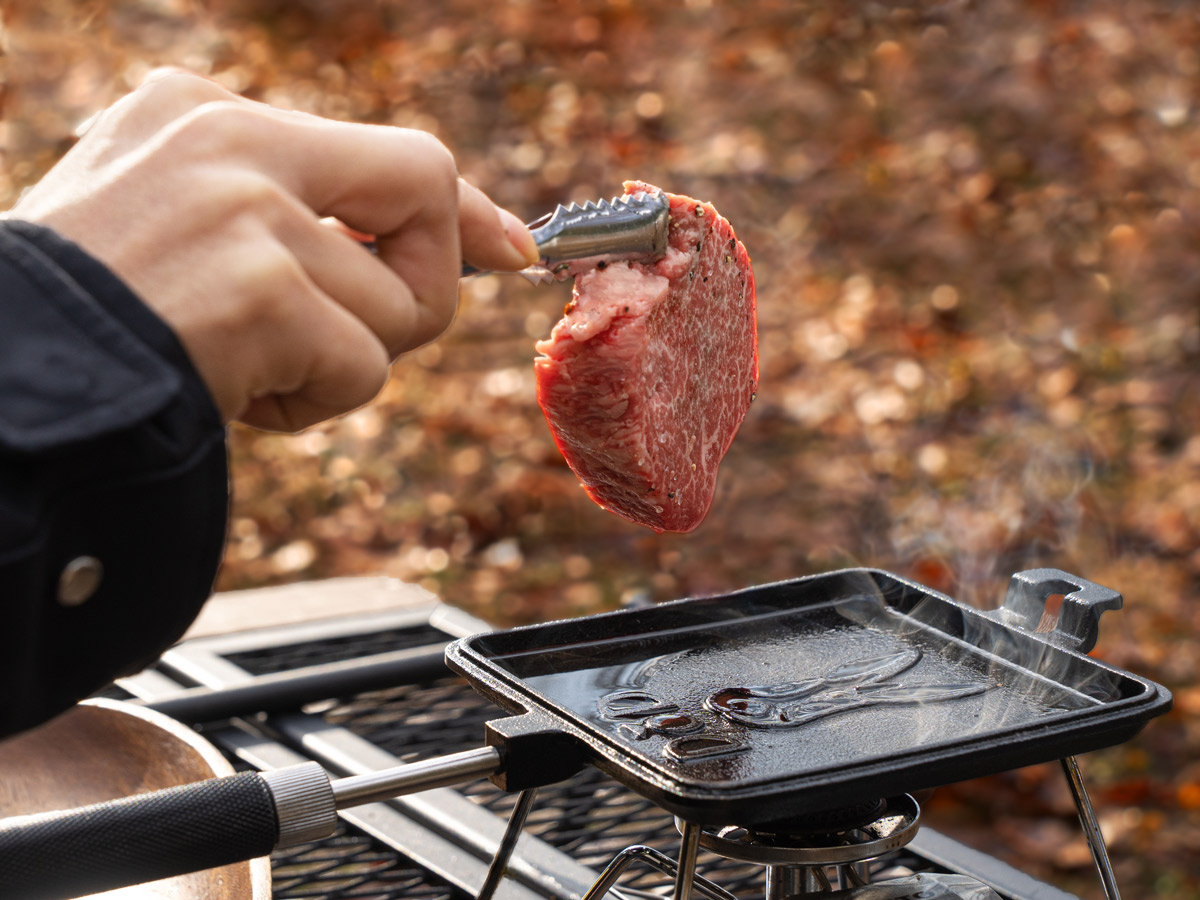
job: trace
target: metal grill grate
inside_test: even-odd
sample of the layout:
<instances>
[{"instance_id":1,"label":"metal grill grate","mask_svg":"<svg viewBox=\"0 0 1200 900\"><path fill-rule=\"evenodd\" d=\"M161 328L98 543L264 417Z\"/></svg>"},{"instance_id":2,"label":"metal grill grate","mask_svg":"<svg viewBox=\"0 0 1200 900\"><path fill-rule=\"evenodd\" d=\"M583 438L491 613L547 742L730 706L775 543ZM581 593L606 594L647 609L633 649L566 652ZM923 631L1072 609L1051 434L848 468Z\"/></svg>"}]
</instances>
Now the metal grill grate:
<instances>
[{"instance_id":1,"label":"metal grill grate","mask_svg":"<svg viewBox=\"0 0 1200 900\"><path fill-rule=\"evenodd\" d=\"M591 767L567 781L540 789L525 829L588 867L600 870L621 850L632 844L644 844L675 856L679 839L670 814ZM427 683L362 694L329 709L323 716L330 724L340 725L407 762L482 746L485 722L506 714L474 692L464 680L450 677ZM736 894L760 897L764 895L765 881L762 867L739 865L702 853L699 871ZM462 793L499 816L507 817L516 799L483 780L461 788ZM651 870L633 869L621 883L646 890L665 885L663 876Z\"/></svg>"},{"instance_id":2,"label":"metal grill grate","mask_svg":"<svg viewBox=\"0 0 1200 900\"><path fill-rule=\"evenodd\" d=\"M443 643L447 640L447 634L429 624L421 624L363 634L359 633L341 637L327 637L317 641L310 641L228 654L225 659L254 675L262 675L314 665L364 657L369 655Z\"/></svg>"},{"instance_id":3,"label":"metal grill grate","mask_svg":"<svg viewBox=\"0 0 1200 900\"><path fill-rule=\"evenodd\" d=\"M274 851L270 858L273 900L472 900L471 896L362 831L340 820L334 833L320 840ZM225 755L236 771L246 771L252 767L226 751Z\"/></svg>"},{"instance_id":4,"label":"metal grill grate","mask_svg":"<svg viewBox=\"0 0 1200 900\"><path fill-rule=\"evenodd\" d=\"M323 840L276 852L271 856L273 900L374 900L470 900L467 895L363 833L341 824L335 834Z\"/></svg>"},{"instance_id":5,"label":"metal grill grate","mask_svg":"<svg viewBox=\"0 0 1200 900\"><path fill-rule=\"evenodd\" d=\"M464 680L449 675L432 681L344 698L316 713L328 724L342 727L407 763L481 746L486 722L507 714L478 695ZM473 900L468 895L385 842L343 821L334 836L272 855L274 898L289 900ZM648 801L591 767L570 780L541 789L525 830L580 863L598 872L621 850L633 844L646 844L674 857L680 842L671 817ZM449 634L428 624L411 624L375 632L325 635L310 641L275 644L246 652L244 640L235 647L207 648L199 656L235 663L251 675L262 675L406 648L444 644ZM954 871L969 871L981 879L1018 888L1000 891L1001 897L1055 898L1068 896L996 861L968 855L961 869L951 860ZM698 870L739 897L761 899L765 894L765 878L761 867L740 865L702 852ZM914 843L874 864L879 879L915 872L947 872L946 868L923 857ZM517 799L482 781L457 788L461 794L499 817L507 817ZM636 867L625 874L621 884L633 898L669 894L672 886L660 873ZM128 700L128 692L114 687L102 695ZM934 842L935 857L949 848Z\"/></svg>"}]
</instances>

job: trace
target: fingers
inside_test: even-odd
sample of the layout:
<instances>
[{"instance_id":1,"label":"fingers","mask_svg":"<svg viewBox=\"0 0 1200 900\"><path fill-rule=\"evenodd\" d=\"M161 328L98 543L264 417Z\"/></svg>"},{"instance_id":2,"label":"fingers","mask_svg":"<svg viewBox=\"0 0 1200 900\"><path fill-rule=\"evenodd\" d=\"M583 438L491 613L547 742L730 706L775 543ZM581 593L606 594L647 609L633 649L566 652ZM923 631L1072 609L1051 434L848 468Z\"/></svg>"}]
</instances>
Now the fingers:
<instances>
[{"instance_id":1,"label":"fingers","mask_svg":"<svg viewBox=\"0 0 1200 900\"><path fill-rule=\"evenodd\" d=\"M255 239L256 254L236 260L231 273L246 290L246 302L239 303L222 317L222 340L190 348L199 367L215 373L208 385L225 418L268 430L293 432L371 401L385 383L392 355L363 316L331 298L299 263L293 249L265 234ZM240 231L251 236L255 225L246 222ZM367 256L359 247L354 252Z\"/></svg>"},{"instance_id":2,"label":"fingers","mask_svg":"<svg viewBox=\"0 0 1200 900\"><path fill-rule=\"evenodd\" d=\"M379 260L397 275L402 285L393 285L393 320L408 330L401 340L394 325L378 333L396 355L430 341L448 327L457 304L458 284L463 259L482 269L518 270L536 261L537 251L529 232L514 215L496 207L482 192L460 180L452 154L433 136L416 130L336 122L301 113L282 111L235 96L211 81L172 69L154 71L139 90L143 97L136 107L137 126L152 134L156 124L174 117L187 121L185 143L212 147L214 153L235 152L277 181L318 216L333 216L355 230L375 235ZM330 273L338 267L322 253L315 265ZM352 257L354 271L376 268ZM380 272L374 272L370 281L380 282Z\"/></svg>"},{"instance_id":3,"label":"fingers","mask_svg":"<svg viewBox=\"0 0 1200 900\"><path fill-rule=\"evenodd\" d=\"M304 354L309 365L300 376L302 387L296 390L278 389L254 396L236 417L238 421L261 430L292 433L343 414L371 401L383 387L388 375L390 359L383 347L364 330L356 336L362 340L354 340L349 322L346 329L332 328L327 346L312 348L312 352ZM333 332L344 331L342 338L335 338Z\"/></svg>"},{"instance_id":4,"label":"fingers","mask_svg":"<svg viewBox=\"0 0 1200 900\"><path fill-rule=\"evenodd\" d=\"M449 151L432 136L415 130L340 123L271 111L268 144L278 149L272 164L275 176L320 216L334 216L353 229L375 235L378 258L407 285L413 308L408 315L410 332L400 351L411 349L435 338L449 325L456 307L462 255L459 221L459 194L457 168ZM313 160L329 161L314 166Z\"/></svg>"},{"instance_id":5,"label":"fingers","mask_svg":"<svg viewBox=\"0 0 1200 900\"><path fill-rule=\"evenodd\" d=\"M375 235L378 257L407 284L416 307L408 350L435 337L449 325L457 302L458 284L463 259L482 268L517 270L536 261L536 250L528 231L514 216L497 208L483 193L460 180L452 154L433 136L409 129L332 122L305 115L270 111L262 125L263 135L250 146L251 153L264 146L276 148L271 160L274 175L320 216L333 216L353 229Z\"/></svg>"},{"instance_id":6,"label":"fingers","mask_svg":"<svg viewBox=\"0 0 1200 900\"><path fill-rule=\"evenodd\" d=\"M332 226L297 212L286 224L275 225L280 239L303 264L305 272L318 289L344 307L367 326L387 350L391 359L414 348L414 335L422 329L420 307L409 284L377 256L366 251L359 242L359 237L338 226Z\"/></svg>"},{"instance_id":7,"label":"fingers","mask_svg":"<svg viewBox=\"0 0 1200 900\"><path fill-rule=\"evenodd\" d=\"M365 252L358 244L363 235L350 232L337 220L337 226L298 213L290 217L288 226L276 225L275 232L296 258L302 260L305 273L321 296L337 299L338 303L377 338L390 360L411 347L413 335L420 331L420 308L408 283L376 256ZM526 265L526 260L515 247L502 216L512 219L511 229L519 240L524 238L536 255L536 249L524 226L511 214L502 214L477 190L460 184L460 197L468 194L473 205L464 216L461 203L459 216L465 239L486 247L479 265L516 267ZM322 376L321 382L316 382L300 395L267 397L253 402L241 420L266 428L286 430L328 417L339 411L332 399L345 390L346 376ZM365 394L355 404L368 400L381 386L367 379ZM340 345L334 342L318 349L323 353Z\"/></svg>"},{"instance_id":8,"label":"fingers","mask_svg":"<svg viewBox=\"0 0 1200 900\"><path fill-rule=\"evenodd\" d=\"M538 253L525 226L459 177L453 156L435 137L415 130L338 122L273 108L238 97L208 79L176 71L160 71L99 118L79 144L76 165L27 201L26 209L78 239L121 274L180 335L226 416L261 427L291 431L365 403L379 390L391 359L436 337L449 325L456 306L462 260L487 269L517 270L535 261ZM119 205L131 225L118 236L100 226ZM365 253L352 232L373 236L378 254ZM354 231L329 227L321 218L333 218ZM90 206L64 202L65 197L88 199Z\"/></svg>"}]
</instances>

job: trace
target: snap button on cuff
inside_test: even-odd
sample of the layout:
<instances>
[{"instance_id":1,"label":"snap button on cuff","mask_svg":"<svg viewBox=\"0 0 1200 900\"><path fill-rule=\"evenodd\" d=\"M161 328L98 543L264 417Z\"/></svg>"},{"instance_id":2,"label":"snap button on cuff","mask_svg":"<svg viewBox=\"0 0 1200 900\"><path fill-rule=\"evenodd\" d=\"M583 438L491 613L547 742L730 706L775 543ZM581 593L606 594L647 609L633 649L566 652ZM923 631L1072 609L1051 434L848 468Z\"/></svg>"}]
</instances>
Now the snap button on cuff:
<instances>
[{"instance_id":1,"label":"snap button on cuff","mask_svg":"<svg viewBox=\"0 0 1200 900\"><path fill-rule=\"evenodd\" d=\"M81 556L74 559L65 566L60 576L57 592L57 599L61 605L69 607L79 606L92 597L100 585L103 575L103 565L97 558L90 556Z\"/></svg>"}]
</instances>

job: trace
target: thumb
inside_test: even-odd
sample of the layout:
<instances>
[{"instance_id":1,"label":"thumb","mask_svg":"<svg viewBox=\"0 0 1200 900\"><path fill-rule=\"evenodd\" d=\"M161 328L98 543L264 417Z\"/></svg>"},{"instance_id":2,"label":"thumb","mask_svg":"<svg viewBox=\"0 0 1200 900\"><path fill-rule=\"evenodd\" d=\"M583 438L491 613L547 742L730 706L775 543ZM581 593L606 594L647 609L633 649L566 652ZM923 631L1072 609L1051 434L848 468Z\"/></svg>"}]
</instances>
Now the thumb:
<instances>
[{"instance_id":1,"label":"thumb","mask_svg":"<svg viewBox=\"0 0 1200 900\"><path fill-rule=\"evenodd\" d=\"M460 238L464 260L480 269L518 270L538 262L538 249L527 227L512 213L498 207L481 191L460 178L458 182Z\"/></svg>"}]
</instances>

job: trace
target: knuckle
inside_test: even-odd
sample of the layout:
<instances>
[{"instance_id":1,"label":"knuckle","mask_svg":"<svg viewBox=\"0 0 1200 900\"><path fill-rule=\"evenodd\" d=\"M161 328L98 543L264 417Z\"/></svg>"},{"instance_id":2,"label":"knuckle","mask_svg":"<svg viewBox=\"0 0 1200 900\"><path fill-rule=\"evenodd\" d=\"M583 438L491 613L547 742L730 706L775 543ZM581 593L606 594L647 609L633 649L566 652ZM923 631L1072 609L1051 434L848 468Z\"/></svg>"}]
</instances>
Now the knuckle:
<instances>
[{"instance_id":1,"label":"knuckle","mask_svg":"<svg viewBox=\"0 0 1200 900\"><path fill-rule=\"evenodd\" d=\"M370 347L364 347L359 359L359 375L356 395L348 398L351 406L363 405L374 398L384 387L388 379L391 361L388 353L382 344L372 341Z\"/></svg>"},{"instance_id":2,"label":"knuckle","mask_svg":"<svg viewBox=\"0 0 1200 900\"><path fill-rule=\"evenodd\" d=\"M186 153L188 157L217 161L231 154L239 154L245 148L253 145L259 130L255 124L259 116L257 112L231 98L217 97L200 103L179 119L172 130L170 139L173 149Z\"/></svg>"},{"instance_id":3,"label":"knuckle","mask_svg":"<svg viewBox=\"0 0 1200 900\"><path fill-rule=\"evenodd\" d=\"M422 306L421 313L408 336L409 343L414 347L431 342L447 330L453 320L455 311L454 306Z\"/></svg>"},{"instance_id":4,"label":"knuckle","mask_svg":"<svg viewBox=\"0 0 1200 900\"><path fill-rule=\"evenodd\" d=\"M407 156L410 162L419 168L423 177L429 181L436 189L457 191L457 181L458 177L457 164L451 151L437 138L427 132L405 129L404 136L407 146Z\"/></svg>"},{"instance_id":5,"label":"knuckle","mask_svg":"<svg viewBox=\"0 0 1200 900\"><path fill-rule=\"evenodd\" d=\"M239 177L231 178L227 187L228 195L227 202L235 213L251 217L273 230L295 205L295 201L283 186L273 179L253 169L247 168L240 173Z\"/></svg>"},{"instance_id":6,"label":"knuckle","mask_svg":"<svg viewBox=\"0 0 1200 900\"><path fill-rule=\"evenodd\" d=\"M251 167L224 166L218 178L209 179L203 203L208 220L243 227L252 235L251 240L264 240L266 236L286 234L296 210L298 201L277 181Z\"/></svg>"},{"instance_id":7,"label":"knuckle","mask_svg":"<svg viewBox=\"0 0 1200 900\"><path fill-rule=\"evenodd\" d=\"M257 247L242 264L237 275L237 281L241 286L242 303L237 304L235 315L238 329L253 332L272 331L281 327L295 315L298 303L302 302L298 295L309 292L307 282L299 263L283 246Z\"/></svg>"},{"instance_id":8,"label":"knuckle","mask_svg":"<svg viewBox=\"0 0 1200 900\"><path fill-rule=\"evenodd\" d=\"M197 103L220 99L231 96L226 90L211 80L188 71L177 69L166 69L155 73L138 87L138 93L159 100L192 102Z\"/></svg>"}]
</instances>

